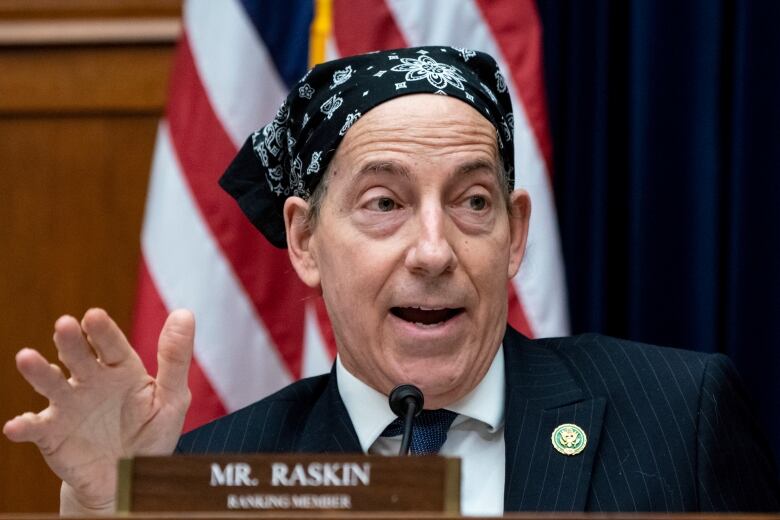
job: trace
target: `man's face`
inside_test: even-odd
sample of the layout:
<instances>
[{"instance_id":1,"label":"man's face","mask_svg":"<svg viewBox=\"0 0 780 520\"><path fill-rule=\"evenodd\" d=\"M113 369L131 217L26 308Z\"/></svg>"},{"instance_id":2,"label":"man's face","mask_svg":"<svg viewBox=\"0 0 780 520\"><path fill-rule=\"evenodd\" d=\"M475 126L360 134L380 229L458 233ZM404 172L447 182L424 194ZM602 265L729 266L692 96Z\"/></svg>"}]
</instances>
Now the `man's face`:
<instances>
[{"instance_id":1,"label":"man's face","mask_svg":"<svg viewBox=\"0 0 780 520\"><path fill-rule=\"evenodd\" d=\"M321 288L343 363L349 371L380 392L387 393L395 386L406 382L419 386L425 395L425 408L438 408L454 402L476 386L486 372L503 337L507 315L507 282L519 268L526 233L529 205L525 191L511 194L517 213L510 218L500 174L495 128L472 107L452 97L422 94L397 98L372 109L347 132L331 163L326 192L314 230L299 245L295 229L289 230L293 263L306 282ZM302 268L295 259L300 249L307 260Z\"/></svg>"}]
</instances>

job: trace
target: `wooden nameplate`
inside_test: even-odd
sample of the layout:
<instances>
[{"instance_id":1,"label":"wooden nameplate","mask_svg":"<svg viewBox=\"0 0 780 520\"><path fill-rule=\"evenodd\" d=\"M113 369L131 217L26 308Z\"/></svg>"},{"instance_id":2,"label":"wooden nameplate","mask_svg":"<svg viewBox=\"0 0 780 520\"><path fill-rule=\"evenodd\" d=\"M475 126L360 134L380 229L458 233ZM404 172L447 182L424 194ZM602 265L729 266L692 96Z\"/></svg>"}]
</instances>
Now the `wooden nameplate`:
<instances>
[{"instance_id":1,"label":"wooden nameplate","mask_svg":"<svg viewBox=\"0 0 780 520\"><path fill-rule=\"evenodd\" d=\"M140 457L119 461L118 512L219 511L423 511L458 513L460 498L460 459L435 456L393 457L337 454L294 454L272 455L245 454L221 455L176 455L168 457Z\"/></svg>"}]
</instances>

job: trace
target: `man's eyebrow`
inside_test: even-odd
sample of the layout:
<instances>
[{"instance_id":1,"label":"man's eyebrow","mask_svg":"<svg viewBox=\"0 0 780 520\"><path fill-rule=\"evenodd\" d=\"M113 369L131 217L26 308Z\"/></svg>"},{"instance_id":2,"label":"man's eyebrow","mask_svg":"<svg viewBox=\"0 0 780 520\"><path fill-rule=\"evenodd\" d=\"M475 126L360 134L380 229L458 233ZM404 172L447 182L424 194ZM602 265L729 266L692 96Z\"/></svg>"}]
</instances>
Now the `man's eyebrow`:
<instances>
[{"instance_id":1,"label":"man's eyebrow","mask_svg":"<svg viewBox=\"0 0 780 520\"><path fill-rule=\"evenodd\" d=\"M410 174L407 168L401 164L391 161L373 161L366 164L359 169L359 174L376 173L386 173L398 175L409 178ZM479 172L479 171L498 172L499 165L495 162L483 159L478 159L461 164L455 171L456 176L466 175Z\"/></svg>"},{"instance_id":2,"label":"man's eyebrow","mask_svg":"<svg viewBox=\"0 0 780 520\"><path fill-rule=\"evenodd\" d=\"M486 170L490 172L498 172L499 165L495 162L482 159L478 159L473 161L470 161L459 166L456 170L455 174L460 175L474 173L482 170Z\"/></svg>"},{"instance_id":3,"label":"man's eyebrow","mask_svg":"<svg viewBox=\"0 0 780 520\"><path fill-rule=\"evenodd\" d=\"M407 168L398 163L390 161L372 161L361 167L358 173L360 174L375 173L387 173L399 175L405 177L409 177L409 172Z\"/></svg>"}]
</instances>

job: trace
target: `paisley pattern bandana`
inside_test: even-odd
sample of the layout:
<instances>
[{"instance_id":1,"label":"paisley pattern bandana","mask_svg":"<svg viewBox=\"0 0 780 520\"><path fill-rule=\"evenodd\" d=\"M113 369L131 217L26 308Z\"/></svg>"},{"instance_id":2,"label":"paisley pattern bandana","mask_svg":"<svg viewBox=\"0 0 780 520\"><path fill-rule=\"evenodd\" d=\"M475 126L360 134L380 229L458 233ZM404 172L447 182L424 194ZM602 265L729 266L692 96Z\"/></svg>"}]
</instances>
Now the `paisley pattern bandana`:
<instances>
[{"instance_id":1,"label":"paisley pattern bandana","mask_svg":"<svg viewBox=\"0 0 780 520\"><path fill-rule=\"evenodd\" d=\"M456 97L472 106L494 125L508 189L514 183L513 134L514 123L511 102L505 81L495 61L487 54L469 49L431 46L384 51L349 57L317 65L305 74L293 88L272 121L249 137L220 180L220 185L233 197L250 220L275 247L286 248L286 240L282 210L286 198L293 196L308 199L324 175L327 167L344 135L357 120L375 106L399 96L420 93L430 93Z\"/></svg>"}]
</instances>

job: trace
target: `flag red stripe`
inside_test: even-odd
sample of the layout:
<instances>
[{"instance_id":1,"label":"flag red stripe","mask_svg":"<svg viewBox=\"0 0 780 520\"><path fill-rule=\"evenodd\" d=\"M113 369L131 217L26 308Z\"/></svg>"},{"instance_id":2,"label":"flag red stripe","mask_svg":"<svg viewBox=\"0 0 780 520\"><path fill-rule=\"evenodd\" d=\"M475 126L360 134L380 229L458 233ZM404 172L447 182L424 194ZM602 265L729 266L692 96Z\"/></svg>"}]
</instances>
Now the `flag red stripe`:
<instances>
[{"instance_id":1,"label":"flag red stripe","mask_svg":"<svg viewBox=\"0 0 780 520\"><path fill-rule=\"evenodd\" d=\"M186 33L181 42L173 67L167 115L172 142L187 182L201 214L252 302L265 327L294 379L300 377L302 355L304 310L302 303L312 293L293 273L286 251L277 249L270 245L248 221L234 202L219 188L217 181L237 151L215 113L197 72Z\"/></svg>"},{"instance_id":2,"label":"flag red stripe","mask_svg":"<svg viewBox=\"0 0 780 520\"><path fill-rule=\"evenodd\" d=\"M531 127L547 167L548 174L552 175L552 146L549 128L543 73L542 27L539 19L534 0L476 0L498 44L510 70L517 93L521 99Z\"/></svg>"},{"instance_id":3,"label":"flag red stripe","mask_svg":"<svg viewBox=\"0 0 780 520\"><path fill-rule=\"evenodd\" d=\"M151 374L157 374L157 348L158 336L167 316L168 311L163 303L147 268L145 261L142 257L138 271L138 286L134 314L132 342L147 370ZM188 431L217 418L225 415L226 411L213 389L208 379L199 366L197 360L193 359L189 374L188 383L193 396L198 396L197 404L189 409L185 420L184 431Z\"/></svg>"},{"instance_id":4,"label":"flag red stripe","mask_svg":"<svg viewBox=\"0 0 780 520\"><path fill-rule=\"evenodd\" d=\"M408 45L404 37L398 28L394 18L384 0L333 0L333 29L338 48L342 56L354 55L376 50L381 50L405 47Z\"/></svg>"}]
</instances>

